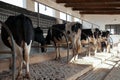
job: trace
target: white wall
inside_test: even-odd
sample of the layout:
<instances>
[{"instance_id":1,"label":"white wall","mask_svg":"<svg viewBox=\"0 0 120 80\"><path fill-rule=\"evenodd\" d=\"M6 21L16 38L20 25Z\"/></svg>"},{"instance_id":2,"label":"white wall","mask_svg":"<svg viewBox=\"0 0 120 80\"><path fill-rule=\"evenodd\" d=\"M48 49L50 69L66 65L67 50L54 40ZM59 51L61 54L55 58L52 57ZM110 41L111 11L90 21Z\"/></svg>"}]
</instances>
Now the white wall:
<instances>
[{"instance_id":1,"label":"white wall","mask_svg":"<svg viewBox=\"0 0 120 80\"><path fill-rule=\"evenodd\" d=\"M34 6L34 1L32 0L26 0L26 8L31 11L35 11Z\"/></svg>"},{"instance_id":2,"label":"white wall","mask_svg":"<svg viewBox=\"0 0 120 80\"><path fill-rule=\"evenodd\" d=\"M104 30L105 29L105 25L108 24L120 24L120 15L82 15L82 19L83 19L96 24L100 26L100 29Z\"/></svg>"}]
</instances>

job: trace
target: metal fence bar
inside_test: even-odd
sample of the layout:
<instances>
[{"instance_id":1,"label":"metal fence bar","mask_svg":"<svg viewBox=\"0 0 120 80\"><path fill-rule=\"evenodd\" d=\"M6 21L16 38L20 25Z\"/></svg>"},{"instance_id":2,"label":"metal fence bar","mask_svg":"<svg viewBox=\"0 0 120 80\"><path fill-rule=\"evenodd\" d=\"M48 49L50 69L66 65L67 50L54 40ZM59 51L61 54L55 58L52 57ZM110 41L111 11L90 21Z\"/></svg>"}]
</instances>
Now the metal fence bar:
<instances>
[{"instance_id":1,"label":"metal fence bar","mask_svg":"<svg viewBox=\"0 0 120 80\"><path fill-rule=\"evenodd\" d=\"M4 27L8 33L10 37L12 46L12 52L11 50L12 54L12 59L13 63L12 68L13 66L12 71L13 71L12 74L12 80L15 80L15 76L16 66L16 57L15 50L13 37L11 32L7 26L1 21L0 22L2 25L2 27ZM3 54L4 54L4 53L3 52Z\"/></svg>"},{"instance_id":2,"label":"metal fence bar","mask_svg":"<svg viewBox=\"0 0 120 80\"><path fill-rule=\"evenodd\" d=\"M47 5L43 3L36 1L34 2L36 2L44 5L53 9L57 11L62 12L69 15L73 17L75 17L75 16L72 15L63 11L57 9L53 7ZM77 18L81 20L85 21L91 24L98 26L100 29L100 26L91 22L88 21L80 18L76 17ZM67 19L66 20L67 22Z\"/></svg>"}]
</instances>

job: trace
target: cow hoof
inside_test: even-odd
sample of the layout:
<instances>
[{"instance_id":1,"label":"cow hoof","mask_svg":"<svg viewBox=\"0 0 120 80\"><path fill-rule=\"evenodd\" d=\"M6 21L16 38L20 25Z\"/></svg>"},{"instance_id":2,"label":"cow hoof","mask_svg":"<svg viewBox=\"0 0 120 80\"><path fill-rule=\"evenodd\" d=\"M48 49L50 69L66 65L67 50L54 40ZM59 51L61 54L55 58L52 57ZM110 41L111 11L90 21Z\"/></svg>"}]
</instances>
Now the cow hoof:
<instances>
[{"instance_id":1,"label":"cow hoof","mask_svg":"<svg viewBox=\"0 0 120 80\"><path fill-rule=\"evenodd\" d=\"M57 56L56 58L55 56L54 60L58 60Z\"/></svg>"},{"instance_id":2,"label":"cow hoof","mask_svg":"<svg viewBox=\"0 0 120 80\"><path fill-rule=\"evenodd\" d=\"M58 60L56 57L54 60Z\"/></svg>"},{"instance_id":3,"label":"cow hoof","mask_svg":"<svg viewBox=\"0 0 120 80\"><path fill-rule=\"evenodd\" d=\"M23 76L22 75L18 75L15 80L22 80L23 78Z\"/></svg>"},{"instance_id":4,"label":"cow hoof","mask_svg":"<svg viewBox=\"0 0 120 80\"><path fill-rule=\"evenodd\" d=\"M30 74L28 73L23 77L29 79L30 80Z\"/></svg>"},{"instance_id":5,"label":"cow hoof","mask_svg":"<svg viewBox=\"0 0 120 80\"><path fill-rule=\"evenodd\" d=\"M57 59L60 60L62 58L60 57Z\"/></svg>"}]
</instances>

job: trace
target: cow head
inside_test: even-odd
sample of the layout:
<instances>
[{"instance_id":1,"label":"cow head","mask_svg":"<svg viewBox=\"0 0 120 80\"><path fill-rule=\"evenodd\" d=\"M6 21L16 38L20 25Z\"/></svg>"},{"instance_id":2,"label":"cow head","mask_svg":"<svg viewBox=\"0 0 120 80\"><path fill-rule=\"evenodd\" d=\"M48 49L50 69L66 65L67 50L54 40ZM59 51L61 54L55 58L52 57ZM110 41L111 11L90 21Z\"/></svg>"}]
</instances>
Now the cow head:
<instances>
[{"instance_id":1,"label":"cow head","mask_svg":"<svg viewBox=\"0 0 120 80\"><path fill-rule=\"evenodd\" d=\"M108 39L110 35L110 32L108 31L104 31L102 32L101 43L101 48L103 52L103 49L106 49L107 52L110 52L110 45Z\"/></svg>"},{"instance_id":2,"label":"cow head","mask_svg":"<svg viewBox=\"0 0 120 80\"><path fill-rule=\"evenodd\" d=\"M102 41L108 40L106 39L109 38L110 34L110 32L108 31L103 31L101 37L102 37Z\"/></svg>"},{"instance_id":3,"label":"cow head","mask_svg":"<svg viewBox=\"0 0 120 80\"><path fill-rule=\"evenodd\" d=\"M44 47L46 44L46 42L43 34L43 30L39 27L35 28L34 27L35 38L34 36L34 41L35 41L41 44L42 48L41 46L41 52L46 52L46 48Z\"/></svg>"},{"instance_id":4,"label":"cow head","mask_svg":"<svg viewBox=\"0 0 120 80\"><path fill-rule=\"evenodd\" d=\"M95 28L94 35L95 38L97 39L101 37L101 31L97 28Z\"/></svg>"}]
</instances>

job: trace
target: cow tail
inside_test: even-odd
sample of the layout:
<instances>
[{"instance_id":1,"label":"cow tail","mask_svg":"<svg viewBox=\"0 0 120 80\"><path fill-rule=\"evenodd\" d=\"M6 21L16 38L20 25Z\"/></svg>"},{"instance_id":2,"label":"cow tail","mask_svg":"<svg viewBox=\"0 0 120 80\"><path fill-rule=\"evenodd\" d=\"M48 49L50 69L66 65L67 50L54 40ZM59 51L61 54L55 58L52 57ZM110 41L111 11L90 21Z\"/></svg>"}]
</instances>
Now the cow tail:
<instances>
[{"instance_id":1,"label":"cow tail","mask_svg":"<svg viewBox=\"0 0 120 80\"><path fill-rule=\"evenodd\" d=\"M8 37L8 35L12 37L12 34L8 27L4 22L0 21L0 23L2 26L2 28L1 29L5 29L3 30L7 33L4 35L7 35ZM3 40L4 44L8 46L12 51L13 49L11 45L10 45L8 41L5 41L4 43L4 40ZM1 34L2 34L2 30L1 30ZM2 37L2 36L1 35L1 37Z\"/></svg>"}]
</instances>

